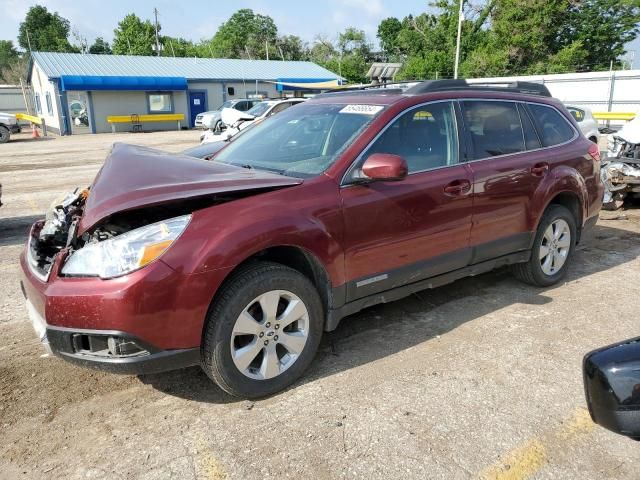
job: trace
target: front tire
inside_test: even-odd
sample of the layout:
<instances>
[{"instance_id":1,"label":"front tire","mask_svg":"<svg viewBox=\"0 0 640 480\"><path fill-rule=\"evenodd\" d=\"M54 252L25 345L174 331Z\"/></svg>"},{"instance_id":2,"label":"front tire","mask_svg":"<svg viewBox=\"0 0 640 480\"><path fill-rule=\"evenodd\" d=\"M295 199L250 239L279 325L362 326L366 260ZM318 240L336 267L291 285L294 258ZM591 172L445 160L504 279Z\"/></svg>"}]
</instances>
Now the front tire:
<instances>
[{"instance_id":1,"label":"front tire","mask_svg":"<svg viewBox=\"0 0 640 480\"><path fill-rule=\"evenodd\" d=\"M297 380L309 366L317 351L323 331L324 312L319 294L309 279L296 270L272 262L253 262L237 271L222 288L208 316L203 338L201 357L202 368L210 378L229 394L245 398L260 398L282 390Z\"/></svg>"},{"instance_id":2,"label":"front tire","mask_svg":"<svg viewBox=\"0 0 640 480\"><path fill-rule=\"evenodd\" d=\"M576 219L568 209L560 205L551 205L544 214L541 220L536 233L530 259L528 262L514 265L513 270L515 276L522 281L535 286L546 287L556 284L566 275L567 269L574 252L577 235Z\"/></svg>"},{"instance_id":3,"label":"front tire","mask_svg":"<svg viewBox=\"0 0 640 480\"><path fill-rule=\"evenodd\" d=\"M3 126L0 126L0 143L6 143L9 141L10 137L10 133L9 129Z\"/></svg>"}]
</instances>

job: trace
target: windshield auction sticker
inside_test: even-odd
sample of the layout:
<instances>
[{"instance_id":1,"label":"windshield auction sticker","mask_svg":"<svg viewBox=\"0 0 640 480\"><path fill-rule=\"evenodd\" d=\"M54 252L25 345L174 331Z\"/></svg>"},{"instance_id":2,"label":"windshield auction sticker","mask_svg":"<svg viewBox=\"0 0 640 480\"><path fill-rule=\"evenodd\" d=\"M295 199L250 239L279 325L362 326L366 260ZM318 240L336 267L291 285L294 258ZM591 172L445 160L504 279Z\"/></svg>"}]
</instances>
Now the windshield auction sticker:
<instances>
[{"instance_id":1,"label":"windshield auction sticker","mask_svg":"<svg viewBox=\"0 0 640 480\"><path fill-rule=\"evenodd\" d=\"M385 107L377 105L364 105L352 104L346 106L342 109L341 109L339 113L361 114L366 115L374 115L381 111Z\"/></svg>"}]
</instances>

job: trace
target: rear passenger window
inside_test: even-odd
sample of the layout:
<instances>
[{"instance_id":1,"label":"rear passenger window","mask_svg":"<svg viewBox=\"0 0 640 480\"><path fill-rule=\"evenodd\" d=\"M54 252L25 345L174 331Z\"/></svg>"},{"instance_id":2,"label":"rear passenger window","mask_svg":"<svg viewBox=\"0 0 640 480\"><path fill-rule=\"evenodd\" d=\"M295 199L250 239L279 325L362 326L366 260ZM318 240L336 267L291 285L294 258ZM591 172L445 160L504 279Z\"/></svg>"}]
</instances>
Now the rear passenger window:
<instances>
[{"instance_id":1,"label":"rear passenger window","mask_svg":"<svg viewBox=\"0 0 640 480\"><path fill-rule=\"evenodd\" d=\"M479 159L521 152L525 150L525 140L522 126L516 102L484 101L461 101L465 122L472 138L474 150L474 159Z\"/></svg>"},{"instance_id":2,"label":"rear passenger window","mask_svg":"<svg viewBox=\"0 0 640 480\"><path fill-rule=\"evenodd\" d=\"M518 109L520 114L524 135L526 147L527 150L531 150L538 149L542 147L540 140L536 132L535 128L525 107L523 104L518 104Z\"/></svg>"},{"instance_id":3,"label":"rear passenger window","mask_svg":"<svg viewBox=\"0 0 640 480\"><path fill-rule=\"evenodd\" d=\"M529 104L528 107L532 115L543 144L543 146L547 147L564 143L570 140L574 137L575 133L568 120L563 117L555 108L543 105Z\"/></svg>"},{"instance_id":4,"label":"rear passenger window","mask_svg":"<svg viewBox=\"0 0 640 480\"><path fill-rule=\"evenodd\" d=\"M409 173L413 173L451 165L458 163L458 148L457 133L454 107L452 102L438 102L417 107L406 112L392 123L372 145L365 154L363 160L374 153L386 153L398 155L404 158L407 162Z\"/></svg>"}]
</instances>

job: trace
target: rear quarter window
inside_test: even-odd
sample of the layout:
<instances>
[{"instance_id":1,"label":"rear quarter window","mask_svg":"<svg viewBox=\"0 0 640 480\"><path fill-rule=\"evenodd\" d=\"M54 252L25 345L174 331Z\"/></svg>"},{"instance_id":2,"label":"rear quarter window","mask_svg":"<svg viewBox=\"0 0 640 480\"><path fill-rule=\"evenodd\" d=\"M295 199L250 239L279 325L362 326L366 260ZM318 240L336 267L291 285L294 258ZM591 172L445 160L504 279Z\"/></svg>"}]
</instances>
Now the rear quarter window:
<instances>
[{"instance_id":1,"label":"rear quarter window","mask_svg":"<svg viewBox=\"0 0 640 480\"><path fill-rule=\"evenodd\" d=\"M552 107L544 105L534 104L529 104L528 107L531 113L537 128L541 140L544 147L548 147L561 144L570 141L575 135L575 131L568 121L559 111Z\"/></svg>"}]
</instances>

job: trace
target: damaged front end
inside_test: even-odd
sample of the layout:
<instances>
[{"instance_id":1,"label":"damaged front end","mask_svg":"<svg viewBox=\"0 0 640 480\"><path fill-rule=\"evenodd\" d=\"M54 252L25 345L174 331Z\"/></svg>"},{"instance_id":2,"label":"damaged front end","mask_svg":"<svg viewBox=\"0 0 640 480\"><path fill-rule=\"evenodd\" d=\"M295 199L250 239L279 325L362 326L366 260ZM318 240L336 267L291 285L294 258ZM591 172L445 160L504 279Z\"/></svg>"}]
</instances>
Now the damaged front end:
<instances>
[{"instance_id":1,"label":"damaged front end","mask_svg":"<svg viewBox=\"0 0 640 480\"><path fill-rule=\"evenodd\" d=\"M601 169L601 178L605 188L603 203L603 208L609 210L615 210L622 207L626 198L640 197L640 144L634 144L626 142L623 138L616 136L611 136L609 140L608 151L609 155L605 162L603 162Z\"/></svg>"},{"instance_id":2,"label":"damaged front end","mask_svg":"<svg viewBox=\"0 0 640 480\"><path fill-rule=\"evenodd\" d=\"M68 193L62 198L58 199L52 203L44 221L39 221L33 225L30 235L27 250L27 259L34 274L43 281L47 281L56 256L62 251L70 247L75 243L78 224L82 216L85 203L89 193L88 189L77 188L72 192Z\"/></svg>"}]
</instances>

